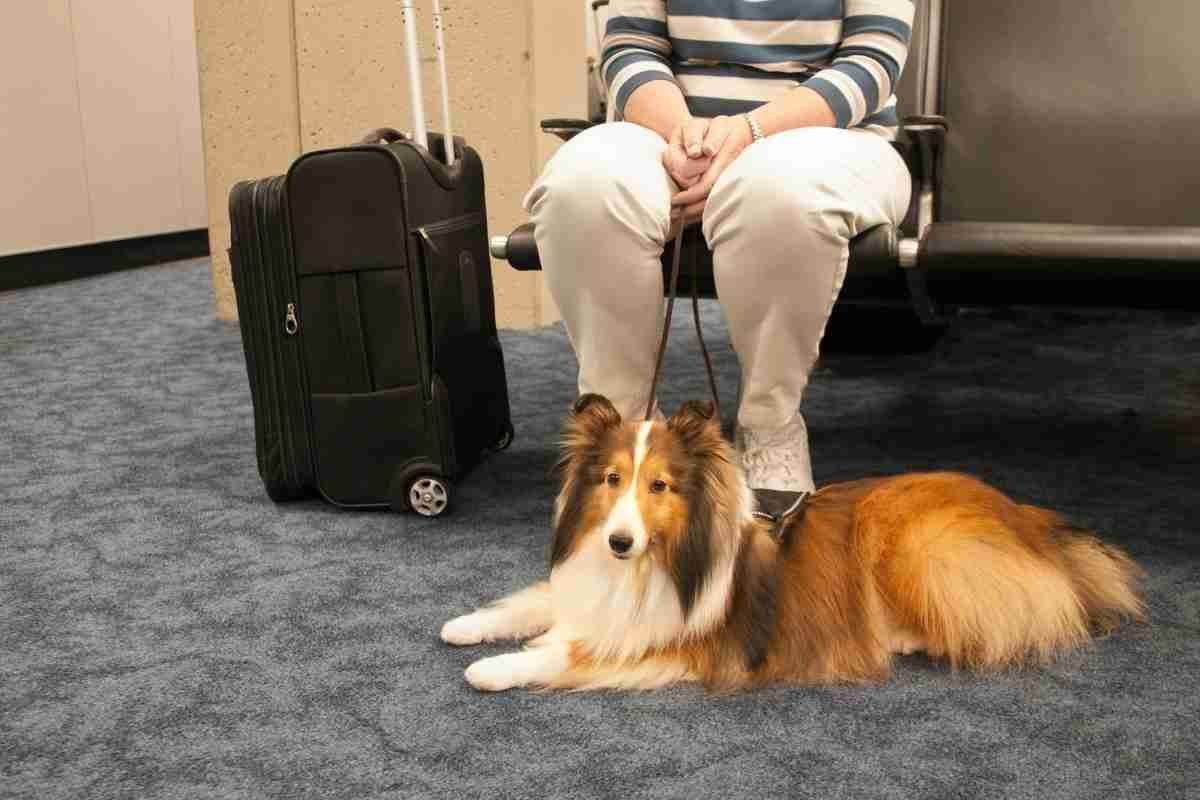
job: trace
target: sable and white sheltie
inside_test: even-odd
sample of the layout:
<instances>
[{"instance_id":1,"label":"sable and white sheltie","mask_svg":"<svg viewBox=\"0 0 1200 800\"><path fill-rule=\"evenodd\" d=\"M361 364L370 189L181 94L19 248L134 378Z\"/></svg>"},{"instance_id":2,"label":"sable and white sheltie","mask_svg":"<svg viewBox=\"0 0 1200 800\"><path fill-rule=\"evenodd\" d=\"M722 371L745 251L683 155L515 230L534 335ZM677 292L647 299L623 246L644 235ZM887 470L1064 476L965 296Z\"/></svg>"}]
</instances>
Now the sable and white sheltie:
<instances>
[{"instance_id":1,"label":"sable and white sheltie","mask_svg":"<svg viewBox=\"0 0 1200 800\"><path fill-rule=\"evenodd\" d=\"M1048 659L1116 626L1123 619L1144 617L1136 583L1140 571L1126 554L1067 523L1051 511L1018 503L972 477L948 472L905 475L829 485L812 496L778 535L753 513L753 497L709 405L688 402L667 422L623 422L606 398L588 394L577 401L566 425L560 462L561 488L555 505L549 579L444 625L440 635L449 644L466 645L503 638L532 639L522 651L477 660L464 673L473 687L494 691L517 687L649 689L687 680L726 690L772 683L816 684L877 681L888 676L893 654L923 651L954 666L987 669Z\"/></svg>"}]
</instances>

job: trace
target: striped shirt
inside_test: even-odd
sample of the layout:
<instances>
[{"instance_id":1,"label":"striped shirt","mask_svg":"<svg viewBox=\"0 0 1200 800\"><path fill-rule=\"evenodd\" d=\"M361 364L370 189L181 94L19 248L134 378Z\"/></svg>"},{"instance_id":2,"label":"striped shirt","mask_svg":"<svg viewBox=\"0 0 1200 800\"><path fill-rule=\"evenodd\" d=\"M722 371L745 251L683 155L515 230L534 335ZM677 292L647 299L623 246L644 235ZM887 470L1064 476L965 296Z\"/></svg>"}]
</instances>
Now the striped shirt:
<instances>
[{"instance_id":1,"label":"striped shirt","mask_svg":"<svg viewBox=\"0 0 1200 800\"><path fill-rule=\"evenodd\" d=\"M818 92L831 107L838 127L867 129L894 140L898 127L894 89L906 59L914 12L913 0L612 0L602 51L602 72L608 91L609 119L622 119L625 104L635 89L652 80L668 80L680 86L692 114L702 117L742 113L774 99L801 84Z\"/></svg>"}]
</instances>

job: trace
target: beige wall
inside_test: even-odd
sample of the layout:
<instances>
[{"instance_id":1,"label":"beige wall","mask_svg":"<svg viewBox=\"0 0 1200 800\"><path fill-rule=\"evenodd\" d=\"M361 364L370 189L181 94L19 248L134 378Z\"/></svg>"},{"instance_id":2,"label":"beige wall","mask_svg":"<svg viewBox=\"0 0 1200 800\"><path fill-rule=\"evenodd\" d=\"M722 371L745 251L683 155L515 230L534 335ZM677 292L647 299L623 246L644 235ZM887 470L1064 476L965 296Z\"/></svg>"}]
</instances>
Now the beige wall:
<instances>
[{"instance_id":1,"label":"beige wall","mask_svg":"<svg viewBox=\"0 0 1200 800\"><path fill-rule=\"evenodd\" d=\"M45 0L8 3L0 17L0 218L0 255L201 228L206 225L192 0Z\"/></svg>"},{"instance_id":2,"label":"beige wall","mask_svg":"<svg viewBox=\"0 0 1200 800\"><path fill-rule=\"evenodd\" d=\"M398 4L393 0L195 0L216 311L222 319L236 316L226 252L229 242L227 194L234 181L280 173L303 151L349 143L370 128L386 125L407 129L411 120ZM526 218L519 201L554 146L536 127L541 116L586 116L585 27L584 11L544 0L458 0L444 3L454 126L481 153L486 171L490 232L506 233ZM529 327L554 321L556 313L543 290L540 273L518 273L502 262L494 264L498 320L502 327ZM417 0L425 73L425 111L432 128L440 125L428 0Z\"/></svg>"}]
</instances>

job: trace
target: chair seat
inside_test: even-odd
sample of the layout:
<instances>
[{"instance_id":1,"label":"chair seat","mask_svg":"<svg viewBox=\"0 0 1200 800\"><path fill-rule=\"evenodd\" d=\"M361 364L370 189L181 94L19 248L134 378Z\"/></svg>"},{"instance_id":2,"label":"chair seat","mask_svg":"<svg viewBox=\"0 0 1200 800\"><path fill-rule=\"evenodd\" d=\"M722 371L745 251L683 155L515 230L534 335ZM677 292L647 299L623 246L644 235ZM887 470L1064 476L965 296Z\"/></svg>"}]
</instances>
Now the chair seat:
<instances>
[{"instance_id":1,"label":"chair seat","mask_svg":"<svg viewBox=\"0 0 1200 800\"><path fill-rule=\"evenodd\" d=\"M930 225L922 239L918 260L923 269L930 293L942 302L954 304L992 304L1023 303L1200 309L1200 227L1113 226L1045 223L939 222Z\"/></svg>"}]
</instances>

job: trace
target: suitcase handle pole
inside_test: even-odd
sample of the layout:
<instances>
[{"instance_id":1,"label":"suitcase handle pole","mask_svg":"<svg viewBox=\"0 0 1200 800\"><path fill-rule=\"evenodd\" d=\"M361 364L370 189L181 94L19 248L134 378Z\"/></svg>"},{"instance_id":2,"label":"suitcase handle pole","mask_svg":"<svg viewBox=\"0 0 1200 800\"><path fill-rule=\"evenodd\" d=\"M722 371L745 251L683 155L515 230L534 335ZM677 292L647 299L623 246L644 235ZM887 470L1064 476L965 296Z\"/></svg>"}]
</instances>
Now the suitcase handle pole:
<instances>
[{"instance_id":1,"label":"suitcase handle pole","mask_svg":"<svg viewBox=\"0 0 1200 800\"><path fill-rule=\"evenodd\" d=\"M415 17L414 0L400 0L405 34L405 48L407 57L413 121L412 141L428 151L428 137L423 105L423 94Z\"/></svg>"},{"instance_id":2,"label":"suitcase handle pole","mask_svg":"<svg viewBox=\"0 0 1200 800\"><path fill-rule=\"evenodd\" d=\"M443 21L440 4L440 0L432 0L432 11L435 35L435 44L440 83L443 126L443 138L446 166L453 167L455 162L455 156L451 123L447 68L445 50Z\"/></svg>"}]
</instances>

